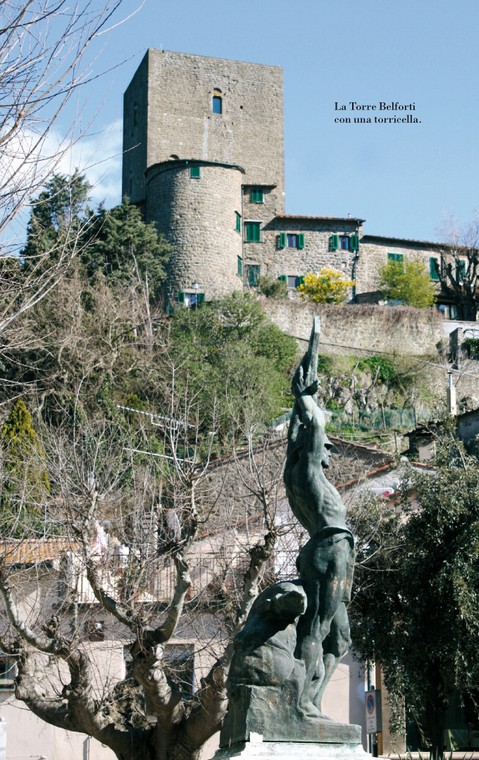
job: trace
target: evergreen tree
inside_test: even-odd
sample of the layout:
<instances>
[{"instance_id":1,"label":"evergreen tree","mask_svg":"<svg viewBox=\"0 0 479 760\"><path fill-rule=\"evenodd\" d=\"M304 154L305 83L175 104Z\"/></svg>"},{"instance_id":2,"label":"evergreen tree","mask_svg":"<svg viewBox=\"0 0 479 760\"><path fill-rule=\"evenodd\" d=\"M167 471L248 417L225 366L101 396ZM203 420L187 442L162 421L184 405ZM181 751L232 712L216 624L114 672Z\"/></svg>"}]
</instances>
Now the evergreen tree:
<instances>
[{"instance_id":1,"label":"evergreen tree","mask_svg":"<svg viewBox=\"0 0 479 760\"><path fill-rule=\"evenodd\" d=\"M110 283L123 285L140 280L148 289L150 300L157 303L160 299L161 285L165 276L165 268L168 257L169 247L165 240L159 235L154 224L144 222L141 211L137 206L129 204L126 197L121 204L109 210L99 209L92 223L89 233L90 241L83 249L82 262L90 279L101 273Z\"/></svg>"},{"instance_id":2,"label":"evergreen tree","mask_svg":"<svg viewBox=\"0 0 479 760\"><path fill-rule=\"evenodd\" d=\"M26 527L34 530L41 529L42 505L50 490L50 485L46 465L45 453L40 439L32 424L32 417L23 399L20 398L15 402L7 419L0 431L0 445L3 461L3 480L0 498L1 509L0 530L2 535L24 537Z\"/></svg>"},{"instance_id":3,"label":"evergreen tree","mask_svg":"<svg viewBox=\"0 0 479 760\"><path fill-rule=\"evenodd\" d=\"M85 177L76 170L71 176L56 174L45 184L45 188L32 203L32 212L27 228L27 243L21 253L27 269L35 267L44 255L48 253L48 258L56 258L64 246L72 247L78 244L89 215L87 204L89 196L90 186Z\"/></svg>"},{"instance_id":4,"label":"evergreen tree","mask_svg":"<svg viewBox=\"0 0 479 760\"><path fill-rule=\"evenodd\" d=\"M428 474L408 473L401 495L401 504L390 509L384 507L374 540L363 547L359 558L357 590L352 609L354 647L364 660L376 660L381 663L388 692L405 703L409 716L415 719L425 740L425 746L430 748L435 756L443 755L443 736L448 708L455 694L475 694L479 680L479 662L477 656L479 645L479 485L477 460L468 461L454 441L442 455L436 470Z\"/></svg>"}]
</instances>

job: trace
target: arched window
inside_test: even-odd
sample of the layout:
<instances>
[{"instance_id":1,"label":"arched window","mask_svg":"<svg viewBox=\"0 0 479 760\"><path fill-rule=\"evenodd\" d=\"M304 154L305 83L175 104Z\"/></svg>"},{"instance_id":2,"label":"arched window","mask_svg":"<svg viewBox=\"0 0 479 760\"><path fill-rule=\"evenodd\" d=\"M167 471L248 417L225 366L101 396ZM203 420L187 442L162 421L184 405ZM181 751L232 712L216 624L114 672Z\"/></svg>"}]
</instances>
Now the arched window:
<instances>
[{"instance_id":1,"label":"arched window","mask_svg":"<svg viewBox=\"0 0 479 760\"><path fill-rule=\"evenodd\" d=\"M212 102L212 112L215 114L222 114L222 94L220 89L216 89L213 91Z\"/></svg>"}]
</instances>

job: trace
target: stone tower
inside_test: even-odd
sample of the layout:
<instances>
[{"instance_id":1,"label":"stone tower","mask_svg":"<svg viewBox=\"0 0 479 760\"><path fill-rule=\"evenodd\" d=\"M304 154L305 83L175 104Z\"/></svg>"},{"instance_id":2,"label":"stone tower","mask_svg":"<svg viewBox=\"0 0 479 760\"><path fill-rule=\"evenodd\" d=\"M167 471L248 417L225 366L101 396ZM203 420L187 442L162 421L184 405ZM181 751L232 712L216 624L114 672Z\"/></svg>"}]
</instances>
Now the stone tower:
<instances>
[{"instance_id":1,"label":"stone tower","mask_svg":"<svg viewBox=\"0 0 479 760\"><path fill-rule=\"evenodd\" d=\"M243 287L242 260L244 225L244 196L251 197L251 190L274 199L274 208L268 208L268 216L284 213L284 157L282 68L149 49L124 95L123 194L144 208L146 221L154 221L170 242L172 253L166 289L168 300L210 299Z\"/></svg>"}]
</instances>

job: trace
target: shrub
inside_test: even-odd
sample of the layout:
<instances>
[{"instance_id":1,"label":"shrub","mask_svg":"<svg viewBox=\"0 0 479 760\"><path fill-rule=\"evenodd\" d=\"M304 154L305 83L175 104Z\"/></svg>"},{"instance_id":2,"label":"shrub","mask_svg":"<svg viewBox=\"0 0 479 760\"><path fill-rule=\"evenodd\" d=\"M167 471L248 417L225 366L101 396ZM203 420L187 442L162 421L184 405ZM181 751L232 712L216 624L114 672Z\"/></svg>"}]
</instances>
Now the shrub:
<instances>
[{"instance_id":1,"label":"shrub","mask_svg":"<svg viewBox=\"0 0 479 760\"><path fill-rule=\"evenodd\" d=\"M398 372L392 361L388 358L381 356L371 356L361 360L358 364L358 368L362 370L369 369L378 382L390 385L394 385L398 378Z\"/></svg>"},{"instance_id":2,"label":"shrub","mask_svg":"<svg viewBox=\"0 0 479 760\"><path fill-rule=\"evenodd\" d=\"M418 308L426 308L432 306L435 300L435 287L430 278L429 272L421 261L390 261L380 270L380 288L386 298L399 301L404 304Z\"/></svg>"},{"instance_id":3,"label":"shrub","mask_svg":"<svg viewBox=\"0 0 479 760\"><path fill-rule=\"evenodd\" d=\"M342 272L329 267L323 267L318 274L310 272L304 277L302 284L299 285L297 289L302 299L317 303L329 303L340 304L344 303L348 296L348 290L355 284L354 281L347 279Z\"/></svg>"},{"instance_id":4,"label":"shrub","mask_svg":"<svg viewBox=\"0 0 479 760\"><path fill-rule=\"evenodd\" d=\"M479 338L466 338L463 342L463 347L467 354L468 358L473 359L479 359Z\"/></svg>"},{"instance_id":5,"label":"shrub","mask_svg":"<svg viewBox=\"0 0 479 760\"><path fill-rule=\"evenodd\" d=\"M285 298L287 294L287 283L275 278L267 276L259 276L257 283L257 291L266 297L279 299L281 298Z\"/></svg>"}]
</instances>

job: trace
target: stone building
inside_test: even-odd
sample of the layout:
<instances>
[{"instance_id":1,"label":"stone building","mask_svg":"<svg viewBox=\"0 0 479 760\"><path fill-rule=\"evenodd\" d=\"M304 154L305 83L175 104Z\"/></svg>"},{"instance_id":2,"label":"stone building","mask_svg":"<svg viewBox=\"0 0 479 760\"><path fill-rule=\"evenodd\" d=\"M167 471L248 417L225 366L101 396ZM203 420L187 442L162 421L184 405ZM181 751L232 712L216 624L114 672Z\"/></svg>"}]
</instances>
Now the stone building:
<instances>
[{"instance_id":1,"label":"stone building","mask_svg":"<svg viewBox=\"0 0 479 760\"><path fill-rule=\"evenodd\" d=\"M123 194L142 207L147 221L153 221L171 244L171 257L165 289L166 306L176 303L191 305L256 285L259 277L265 275L285 282L292 297L303 276L329 265L357 283L350 294L356 302L376 302L381 298L378 291L379 271L388 260L419 259L429 268L432 280L439 280L434 261L440 261L441 244L363 234L364 220L358 217L336 217L292 215L285 212L282 68L151 49L146 54L124 95L124 133ZM453 305L445 300L444 309L453 318Z\"/></svg>"}]
</instances>

